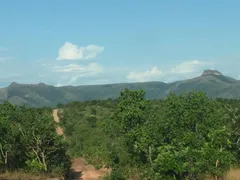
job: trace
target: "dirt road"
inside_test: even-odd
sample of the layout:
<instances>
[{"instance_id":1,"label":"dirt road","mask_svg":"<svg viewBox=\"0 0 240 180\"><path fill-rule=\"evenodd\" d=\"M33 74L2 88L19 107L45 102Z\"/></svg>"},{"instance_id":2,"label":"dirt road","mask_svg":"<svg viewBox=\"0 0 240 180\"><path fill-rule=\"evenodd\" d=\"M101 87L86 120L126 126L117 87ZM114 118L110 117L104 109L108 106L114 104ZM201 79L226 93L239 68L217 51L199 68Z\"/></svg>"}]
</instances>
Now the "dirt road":
<instances>
[{"instance_id":1,"label":"dirt road","mask_svg":"<svg viewBox=\"0 0 240 180\"><path fill-rule=\"evenodd\" d=\"M54 109L53 112L53 117L55 122L58 123L59 123L58 110L59 109ZM58 126L56 129L57 134L59 135L63 135L63 129L62 128Z\"/></svg>"},{"instance_id":2,"label":"dirt road","mask_svg":"<svg viewBox=\"0 0 240 180\"><path fill-rule=\"evenodd\" d=\"M103 169L96 170L92 165L87 164L87 162L82 158L76 158L72 159L72 168L71 166L73 178L75 180L83 179L81 180L100 180L102 176L108 172L108 171L109 170L101 168ZM54 109L53 112L54 121L57 123L59 123L58 110L59 109ZM62 128L58 126L56 129L57 134L59 135L63 135L63 130ZM79 178L81 174L83 175L81 176L83 177Z\"/></svg>"}]
</instances>

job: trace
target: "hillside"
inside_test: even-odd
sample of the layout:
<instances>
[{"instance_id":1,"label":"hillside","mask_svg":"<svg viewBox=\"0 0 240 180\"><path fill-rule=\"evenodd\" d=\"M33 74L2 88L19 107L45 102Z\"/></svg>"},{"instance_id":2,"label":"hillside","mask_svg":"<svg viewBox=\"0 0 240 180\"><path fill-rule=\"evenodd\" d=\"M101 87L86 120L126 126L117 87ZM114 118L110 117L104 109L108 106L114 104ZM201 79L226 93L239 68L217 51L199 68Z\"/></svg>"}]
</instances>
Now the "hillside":
<instances>
[{"instance_id":1,"label":"hillside","mask_svg":"<svg viewBox=\"0 0 240 180\"><path fill-rule=\"evenodd\" d=\"M55 87L56 86L47 85L42 83L38 84L19 84L15 82L4 88L0 88L0 102L7 100L14 104L21 105L25 105L33 107L47 106L52 107L56 106L59 103L65 103L73 101L100 100L111 98L115 98L119 96L120 91L126 88L133 90L140 89L146 90L146 95L148 99L157 99L166 97L170 92L174 92L177 94L179 94L195 90L196 91L204 91L209 97L214 98L220 97L225 98L240 98L240 81L237 80L230 77L225 76L221 73L217 71L209 70L205 70L201 76L195 78L171 83L157 82L129 83L110 84L102 85L71 86Z\"/></svg>"}]
</instances>

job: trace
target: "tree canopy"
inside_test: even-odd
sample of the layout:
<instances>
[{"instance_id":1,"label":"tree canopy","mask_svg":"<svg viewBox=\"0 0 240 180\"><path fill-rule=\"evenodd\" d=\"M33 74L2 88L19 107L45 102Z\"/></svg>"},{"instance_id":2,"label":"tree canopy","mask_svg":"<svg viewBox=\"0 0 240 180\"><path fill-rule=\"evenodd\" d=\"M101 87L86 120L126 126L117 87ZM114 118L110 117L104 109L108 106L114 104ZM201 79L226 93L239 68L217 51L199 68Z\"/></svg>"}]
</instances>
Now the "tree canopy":
<instances>
[{"instance_id":1,"label":"tree canopy","mask_svg":"<svg viewBox=\"0 0 240 180\"><path fill-rule=\"evenodd\" d=\"M105 179L112 180L137 179L149 179L153 180L166 179L180 180L185 179L204 179L211 176L217 179L223 177L232 166L239 166L240 160L240 100L218 99L211 99L201 92L192 92L179 95L172 93L164 100L147 100L144 91L140 90L135 91L126 89L121 92L117 100L110 99L101 101L73 102L66 104L59 104L60 125L64 128L65 138L57 135L55 131L56 125L53 121L52 110L47 108L30 108L15 106L7 102L0 105L0 166L1 170L22 169L29 172L57 172L66 173L70 167L70 157L83 157L97 168L106 167L111 168L111 174L106 176Z\"/></svg>"},{"instance_id":2,"label":"tree canopy","mask_svg":"<svg viewBox=\"0 0 240 180\"><path fill-rule=\"evenodd\" d=\"M57 135L55 129L56 125L54 124L51 109L43 108L36 109L32 108L18 107L6 102L0 105L0 164L4 170L16 170L21 169L30 172L56 172L64 174L70 167L70 159L66 152L68 146L66 141L61 137Z\"/></svg>"},{"instance_id":3,"label":"tree canopy","mask_svg":"<svg viewBox=\"0 0 240 180\"><path fill-rule=\"evenodd\" d=\"M103 165L111 167L112 171L111 175L105 179L126 179L130 178L137 179L201 179L209 176L214 177L222 177L238 159L237 155L239 154L235 142L237 138L236 131L230 120L230 115L224 106L231 106L224 100L214 100L207 97L205 93L199 92L192 92L181 95L171 94L164 100L158 100L150 101L145 98L145 92L141 90L135 91L125 89L114 103L110 100L98 102L88 101L90 102L69 104L63 107L62 120L63 126L67 131L70 126L69 139L72 144L71 148L71 153L85 157L97 165L101 166Z\"/></svg>"}]
</instances>

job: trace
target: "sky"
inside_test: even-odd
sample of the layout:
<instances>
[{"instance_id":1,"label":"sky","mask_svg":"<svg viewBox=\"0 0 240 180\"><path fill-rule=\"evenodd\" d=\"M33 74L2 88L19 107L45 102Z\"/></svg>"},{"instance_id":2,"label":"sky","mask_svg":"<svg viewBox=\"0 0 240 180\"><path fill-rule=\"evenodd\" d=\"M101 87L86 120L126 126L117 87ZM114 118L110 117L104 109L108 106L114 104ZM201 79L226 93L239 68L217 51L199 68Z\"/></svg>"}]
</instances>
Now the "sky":
<instances>
[{"instance_id":1,"label":"sky","mask_svg":"<svg viewBox=\"0 0 240 180\"><path fill-rule=\"evenodd\" d=\"M55 86L74 85L101 84L128 82L158 81L169 82L191 78L200 75L204 69L216 69L228 76L238 79L240 78L240 25L239 21L240 15L240 0L203 0L199 1L189 0L115 0L43 0L39 1L27 0L0 0L0 87L7 86L12 82L37 84L41 82Z\"/></svg>"}]
</instances>

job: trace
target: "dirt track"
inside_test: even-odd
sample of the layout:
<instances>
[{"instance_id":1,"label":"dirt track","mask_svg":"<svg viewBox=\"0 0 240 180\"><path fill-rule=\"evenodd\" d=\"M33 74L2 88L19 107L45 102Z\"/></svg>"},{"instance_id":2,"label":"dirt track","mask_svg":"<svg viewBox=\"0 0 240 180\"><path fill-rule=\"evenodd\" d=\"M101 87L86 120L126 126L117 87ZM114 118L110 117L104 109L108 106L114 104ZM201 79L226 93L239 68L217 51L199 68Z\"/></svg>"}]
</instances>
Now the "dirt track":
<instances>
[{"instance_id":1,"label":"dirt track","mask_svg":"<svg viewBox=\"0 0 240 180\"><path fill-rule=\"evenodd\" d=\"M80 179L85 180L97 180L101 179L102 176L107 173L107 169L103 169L97 170L91 165L87 164L85 160L82 158L74 158L72 161L72 166L71 168L73 173L72 173L74 177L74 180ZM54 109L53 112L54 121L57 123L59 123L58 110L59 109ZM56 130L58 135L63 135L63 130L61 127L57 127ZM81 176L83 177L79 178L81 174L83 175Z\"/></svg>"},{"instance_id":2,"label":"dirt track","mask_svg":"<svg viewBox=\"0 0 240 180\"><path fill-rule=\"evenodd\" d=\"M58 110L59 109L54 109L53 112L54 121L57 123L59 123ZM56 129L58 135L63 135L63 129L62 128L58 126Z\"/></svg>"}]
</instances>

